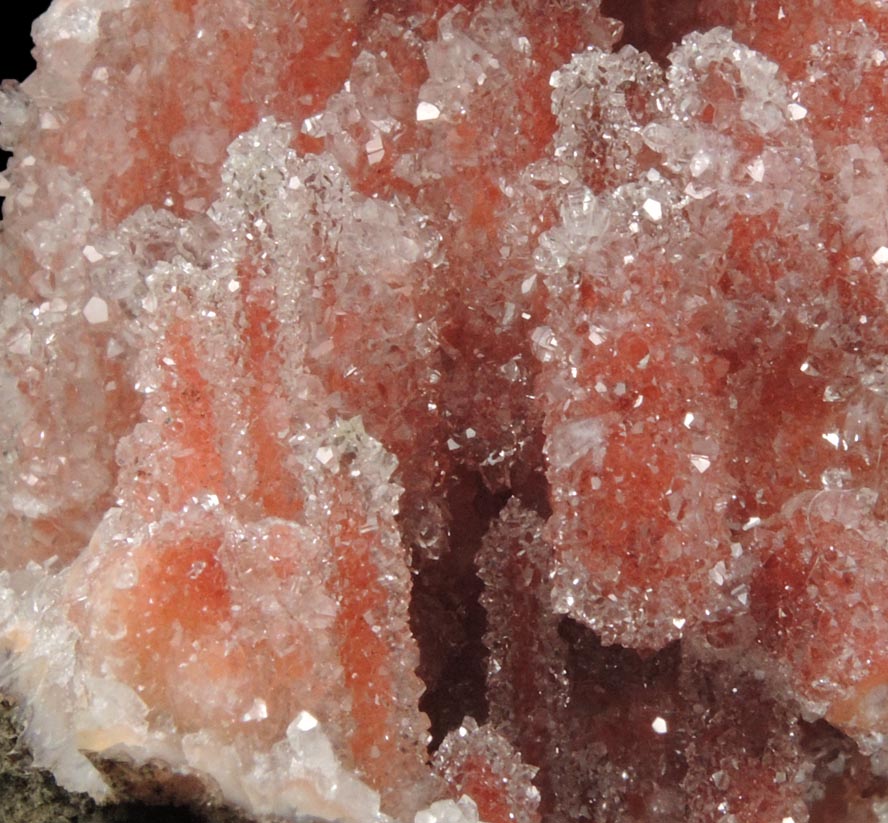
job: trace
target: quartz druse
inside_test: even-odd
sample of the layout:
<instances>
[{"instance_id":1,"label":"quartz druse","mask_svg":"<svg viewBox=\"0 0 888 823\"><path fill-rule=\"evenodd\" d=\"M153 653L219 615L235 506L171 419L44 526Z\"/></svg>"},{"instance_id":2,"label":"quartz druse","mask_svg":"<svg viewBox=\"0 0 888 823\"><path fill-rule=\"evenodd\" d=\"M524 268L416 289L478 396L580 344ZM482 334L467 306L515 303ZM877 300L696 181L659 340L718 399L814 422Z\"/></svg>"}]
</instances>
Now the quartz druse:
<instances>
[{"instance_id":1,"label":"quartz druse","mask_svg":"<svg viewBox=\"0 0 888 823\"><path fill-rule=\"evenodd\" d=\"M624 28L617 2L590 0L57 0L34 25L37 71L0 87L0 143L14 154L0 181L4 201L0 251L0 440L0 691L17 700L27 746L64 787L104 801L127 794L112 774L122 766L173 802L226 804L257 820L315 818L363 823L872 823L888 821L888 458L888 154L888 4L883 0L632 0Z\"/></svg>"}]
</instances>

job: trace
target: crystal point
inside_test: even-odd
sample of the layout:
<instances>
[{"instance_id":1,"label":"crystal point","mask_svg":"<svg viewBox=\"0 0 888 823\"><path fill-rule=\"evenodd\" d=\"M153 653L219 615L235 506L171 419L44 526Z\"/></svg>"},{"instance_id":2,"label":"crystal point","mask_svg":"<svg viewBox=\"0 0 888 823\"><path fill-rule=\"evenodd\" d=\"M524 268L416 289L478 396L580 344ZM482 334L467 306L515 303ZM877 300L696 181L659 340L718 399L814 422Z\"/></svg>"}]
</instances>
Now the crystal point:
<instances>
[{"instance_id":1,"label":"crystal point","mask_svg":"<svg viewBox=\"0 0 888 823\"><path fill-rule=\"evenodd\" d=\"M0 89L0 142L14 153L2 178L0 416L0 688L24 704L26 745L62 786L110 802L126 771L130 794L187 803L182 778L254 820L332 819L365 823L814 823L884 819L888 754L887 464L881 459L888 428L888 105L888 14L882 2L742 0L309 2L301 0L57 0L35 26L37 71Z\"/></svg>"}]
</instances>

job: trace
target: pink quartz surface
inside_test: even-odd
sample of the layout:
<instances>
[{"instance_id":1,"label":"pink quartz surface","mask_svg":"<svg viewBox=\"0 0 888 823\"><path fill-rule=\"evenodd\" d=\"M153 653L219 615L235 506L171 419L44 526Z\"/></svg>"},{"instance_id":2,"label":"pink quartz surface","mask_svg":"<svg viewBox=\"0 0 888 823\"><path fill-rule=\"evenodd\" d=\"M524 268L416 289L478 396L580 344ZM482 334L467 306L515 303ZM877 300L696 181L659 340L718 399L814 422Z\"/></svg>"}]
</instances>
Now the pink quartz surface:
<instances>
[{"instance_id":1,"label":"pink quartz surface","mask_svg":"<svg viewBox=\"0 0 888 823\"><path fill-rule=\"evenodd\" d=\"M5 174L0 260L4 471L0 475L0 685L23 702L27 744L65 787L111 800L101 762L161 763L168 773L197 775L214 798L258 819L460 823L876 823L888 818L888 531L882 447L888 432L888 107L888 8L881 0L719 1L450 0L58 0L35 25L37 72L0 88L0 142L14 152Z\"/></svg>"}]
</instances>

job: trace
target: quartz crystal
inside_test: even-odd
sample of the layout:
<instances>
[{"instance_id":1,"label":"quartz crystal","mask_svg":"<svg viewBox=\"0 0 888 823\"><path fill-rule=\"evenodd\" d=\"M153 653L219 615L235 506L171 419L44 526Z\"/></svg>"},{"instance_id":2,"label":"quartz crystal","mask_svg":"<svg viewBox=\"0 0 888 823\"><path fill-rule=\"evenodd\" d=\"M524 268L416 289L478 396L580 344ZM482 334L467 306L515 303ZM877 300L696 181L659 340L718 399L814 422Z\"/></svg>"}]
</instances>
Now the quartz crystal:
<instances>
[{"instance_id":1,"label":"quartz crystal","mask_svg":"<svg viewBox=\"0 0 888 823\"><path fill-rule=\"evenodd\" d=\"M57 0L34 25L37 72L0 88L0 143L14 154L0 181L2 472L0 476L0 690L18 700L27 745L62 786L108 801L149 790L172 803L224 803L255 819L406 823L877 823L888 819L888 475L881 462L888 429L888 9L883 0L631 0L377 0Z\"/></svg>"}]
</instances>

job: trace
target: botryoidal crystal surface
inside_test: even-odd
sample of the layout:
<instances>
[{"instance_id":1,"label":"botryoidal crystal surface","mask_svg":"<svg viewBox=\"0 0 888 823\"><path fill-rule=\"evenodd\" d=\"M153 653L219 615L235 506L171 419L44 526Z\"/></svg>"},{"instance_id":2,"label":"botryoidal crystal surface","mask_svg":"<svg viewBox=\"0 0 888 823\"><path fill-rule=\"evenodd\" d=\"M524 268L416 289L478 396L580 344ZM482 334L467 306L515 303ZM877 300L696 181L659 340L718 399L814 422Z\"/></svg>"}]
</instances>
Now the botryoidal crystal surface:
<instances>
[{"instance_id":1,"label":"botryoidal crystal surface","mask_svg":"<svg viewBox=\"0 0 888 823\"><path fill-rule=\"evenodd\" d=\"M18 699L33 757L69 789L112 800L115 763L177 800L183 781L252 816L384 823L877 823L888 819L888 479L881 460L888 427L888 6L881 0L710 0L634 7L655 40L660 18L680 8L683 30L656 60L593 0L58 0L34 26L38 71L0 89L0 142L15 152L3 177L2 276L0 689Z\"/></svg>"}]
</instances>

